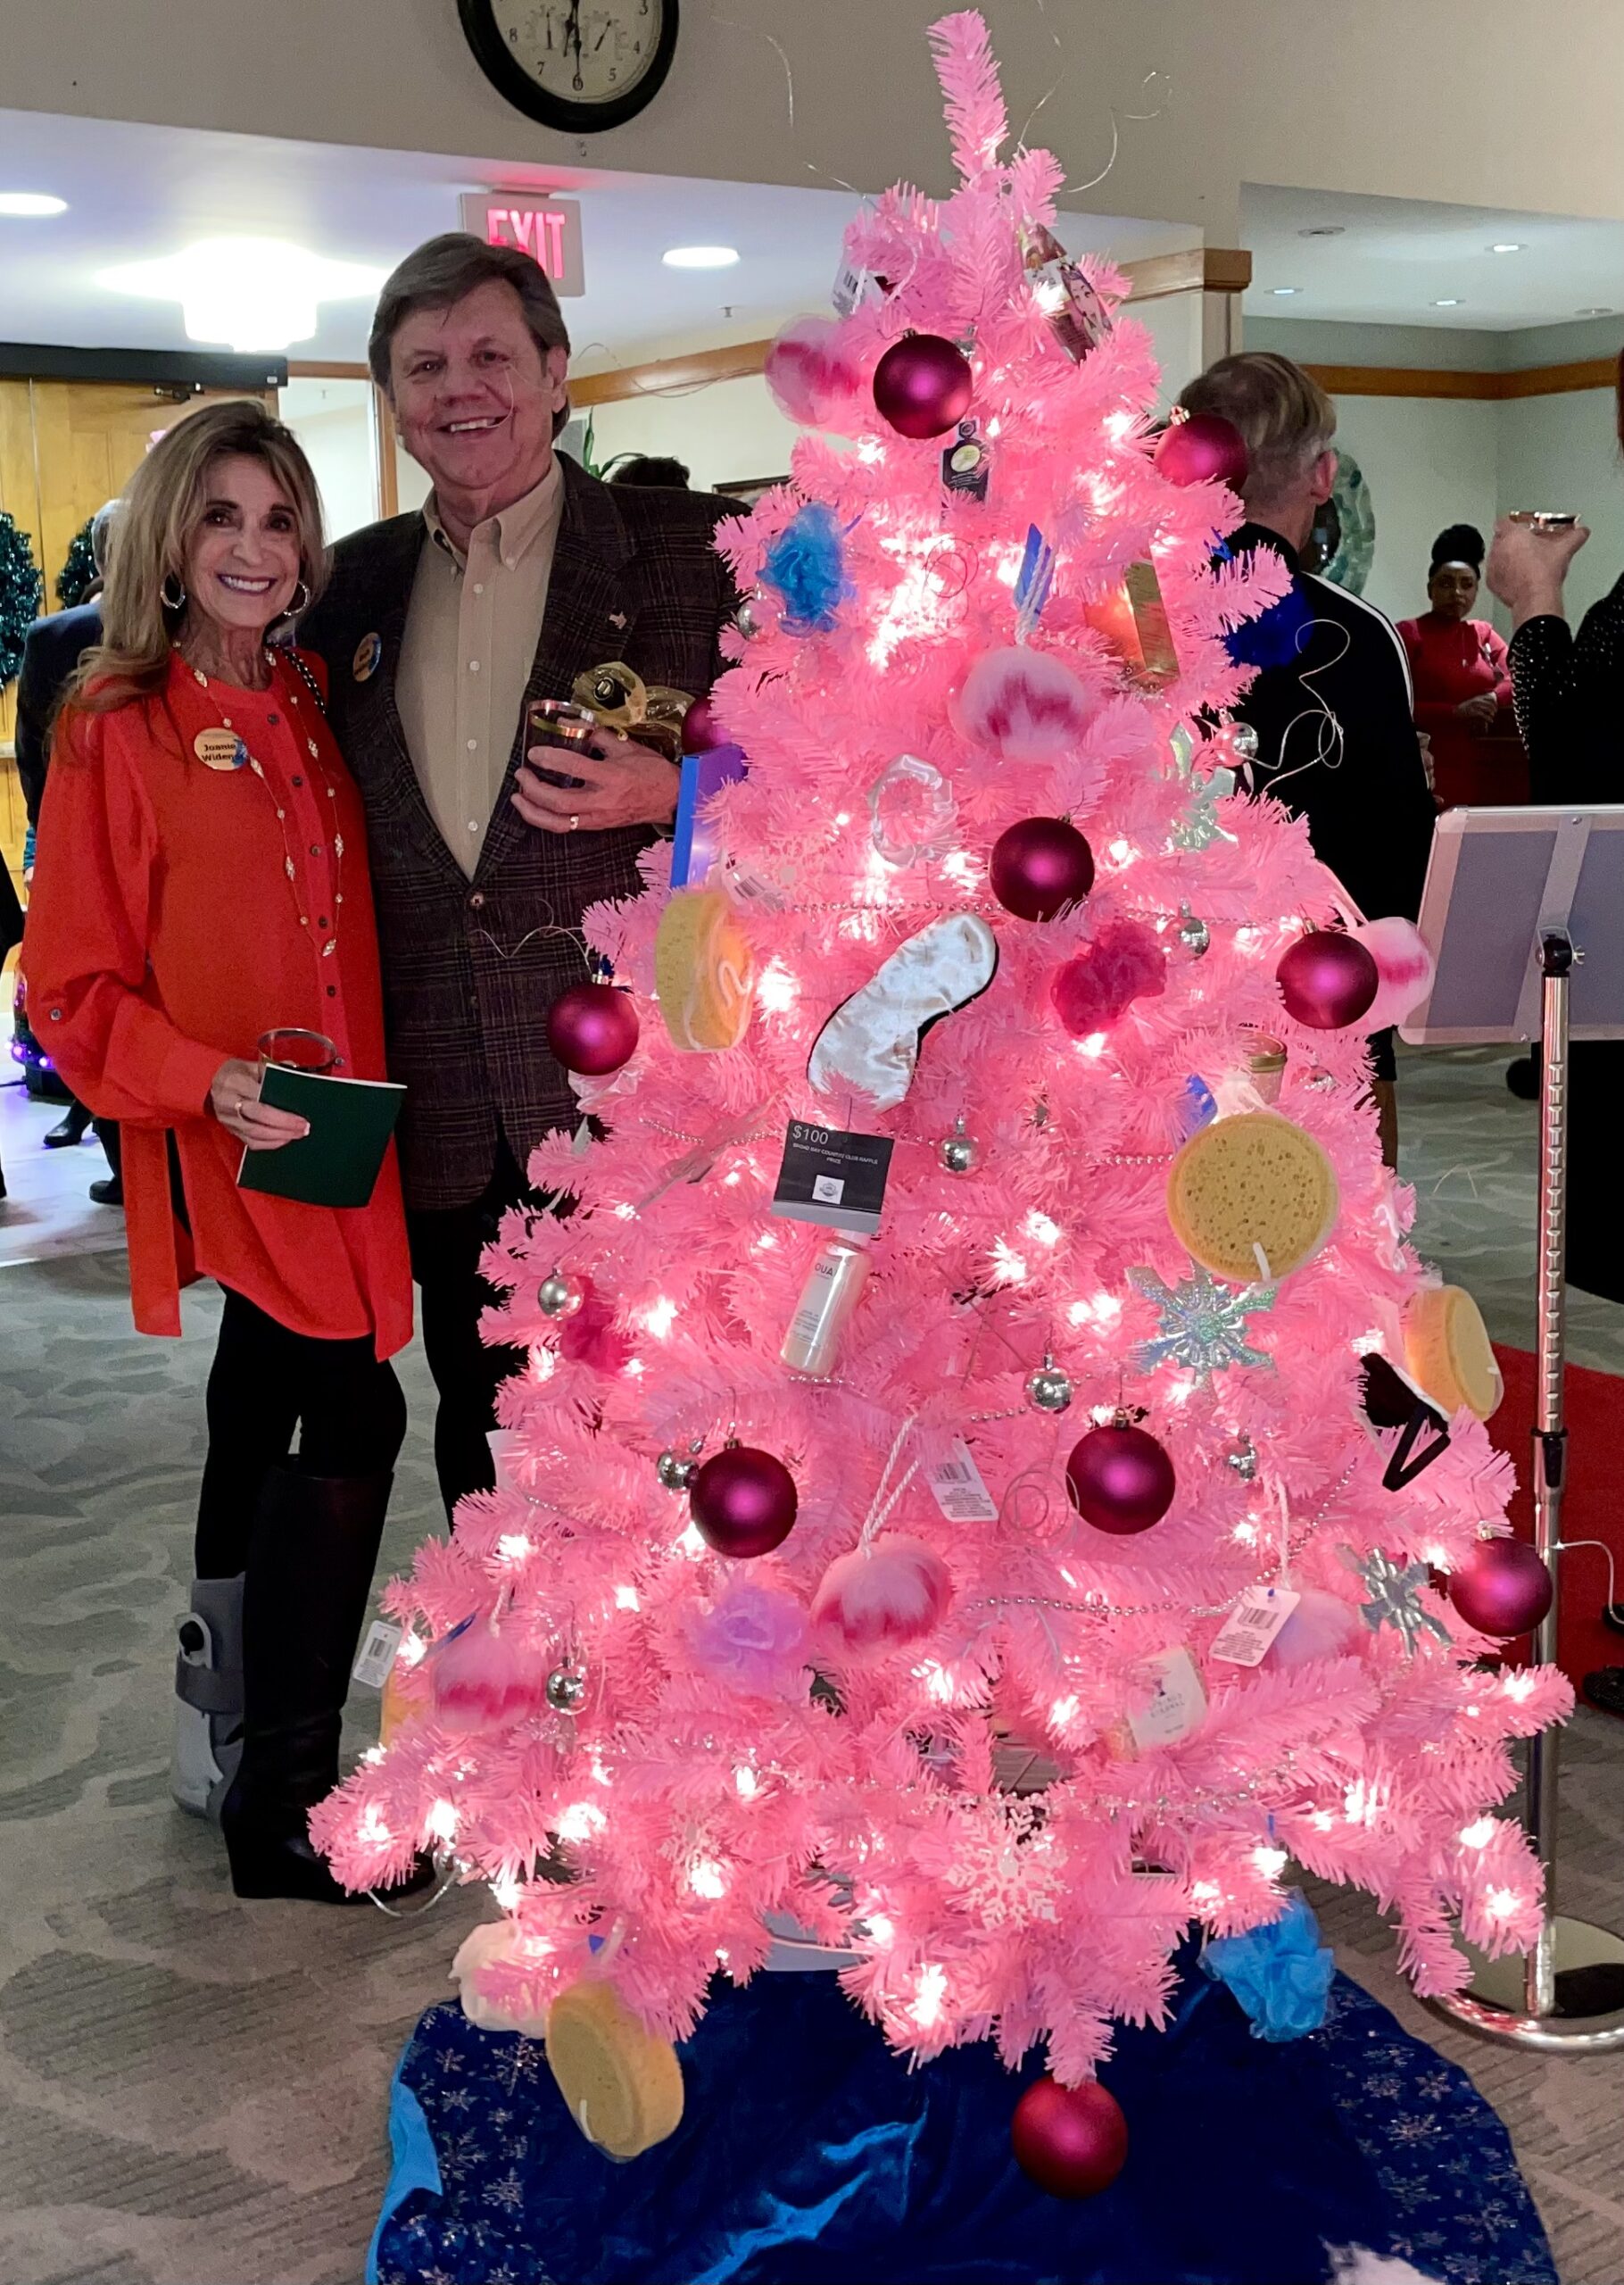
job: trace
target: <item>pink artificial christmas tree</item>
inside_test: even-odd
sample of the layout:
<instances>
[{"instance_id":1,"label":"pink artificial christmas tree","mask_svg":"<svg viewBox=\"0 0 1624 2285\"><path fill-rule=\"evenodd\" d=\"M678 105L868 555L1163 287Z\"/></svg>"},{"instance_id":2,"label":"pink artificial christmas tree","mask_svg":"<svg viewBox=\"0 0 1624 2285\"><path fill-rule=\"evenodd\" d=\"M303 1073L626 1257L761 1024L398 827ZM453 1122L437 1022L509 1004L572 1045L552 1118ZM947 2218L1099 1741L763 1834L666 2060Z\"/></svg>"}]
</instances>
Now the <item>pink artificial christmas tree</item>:
<instances>
[{"instance_id":1,"label":"pink artificial christmas tree","mask_svg":"<svg viewBox=\"0 0 1624 2285\"><path fill-rule=\"evenodd\" d=\"M668 892L669 848L649 852L642 899L590 915L587 934L640 1018L628 1060L576 1085L603 1136L555 1134L534 1155L532 1180L578 1201L569 1217L510 1216L486 1268L506 1296L489 1329L530 1356L503 1392L501 1488L470 1500L387 1599L404 1625L392 1737L318 1813L316 1833L346 1882L369 1886L436 1843L491 1889L512 1924L477 1975L485 2001L530 2018L568 1986L606 1979L644 2025L672 2040L692 2032L715 1974L750 1978L788 1923L853 1956L842 1982L894 2046L920 2056L987 2037L1011 2065L1039 2040L1062 2087L1090 2079L1118 2018L1159 2019L1188 1924L1230 1935L1279 1916L1286 1861L1365 1886L1398 1915L1403 1963L1425 1993L1464 1981L1451 1924L1489 1953L1529 1943L1541 1880L1520 1829L1489 1814L1514 1782L1508 1746L1568 1708L1559 1674L1496 1667L1440 1587L1502 1518L1510 1481L1475 1412L1405 1341L1415 1295L1438 1289L1404 1242L1412 1201L1379 1160L1360 1022L1287 1013L1275 968L1308 928L1357 917L1282 810L1225 795L1244 746L1224 720L1247 682L1223 636L1277 599L1278 570L1213 563L1239 505L1219 482L1226 440L1152 454L1156 367L1108 266L1067 263L1048 234L1061 177L1047 153L998 156L1007 127L981 19L956 15L933 33L961 187L942 204L899 188L853 221L837 318L791 327L768 363L776 394L805 425L791 481L727 531L746 607L713 708L750 766L711 805L718 857L704 886ZM1418 1372L1448 1422L1371 1428L1371 1372L1412 1402Z\"/></svg>"}]
</instances>

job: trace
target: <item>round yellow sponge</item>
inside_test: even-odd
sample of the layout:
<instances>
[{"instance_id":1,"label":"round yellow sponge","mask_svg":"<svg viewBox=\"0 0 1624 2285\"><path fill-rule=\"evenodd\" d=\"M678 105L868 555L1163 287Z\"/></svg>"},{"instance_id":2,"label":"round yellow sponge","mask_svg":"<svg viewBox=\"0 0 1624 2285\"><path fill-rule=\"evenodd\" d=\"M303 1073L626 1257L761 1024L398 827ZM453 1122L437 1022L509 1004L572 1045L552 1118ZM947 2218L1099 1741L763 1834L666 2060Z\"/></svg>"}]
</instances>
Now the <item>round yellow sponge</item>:
<instances>
[{"instance_id":1,"label":"round yellow sponge","mask_svg":"<svg viewBox=\"0 0 1624 2285\"><path fill-rule=\"evenodd\" d=\"M1463 1408L1485 1421L1496 1410L1504 1394L1503 1379L1479 1309L1470 1293L1459 1286L1445 1285L1419 1291L1406 1307L1404 1322L1404 1362L1411 1376L1449 1417Z\"/></svg>"},{"instance_id":2,"label":"round yellow sponge","mask_svg":"<svg viewBox=\"0 0 1624 2285\"><path fill-rule=\"evenodd\" d=\"M545 2042L550 2066L571 2115L586 2137L617 2158L632 2158L667 2138L680 2123L684 2107L682 2070L674 2046L648 2031L621 2001L612 1983L592 1981L571 1985L551 2004Z\"/></svg>"},{"instance_id":3,"label":"round yellow sponge","mask_svg":"<svg viewBox=\"0 0 1624 2285\"><path fill-rule=\"evenodd\" d=\"M1339 1197L1334 1171L1323 1150L1306 1132L1276 1112L1256 1111L1223 1118L1197 1132L1180 1151L1170 1171L1166 1193L1167 1217L1176 1235L1197 1264L1233 1284L1272 1283L1307 1262L1326 1241L1336 1221Z\"/></svg>"},{"instance_id":4,"label":"round yellow sponge","mask_svg":"<svg viewBox=\"0 0 1624 2285\"><path fill-rule=\"evenodd\" d=\"M681 1051L720 1051L738 1046L750 1023L755 985L753 952L726 894L719 889L674 892L660 916L655 943L656 991L672 1044Z\"/></svg>"}]
</instances>

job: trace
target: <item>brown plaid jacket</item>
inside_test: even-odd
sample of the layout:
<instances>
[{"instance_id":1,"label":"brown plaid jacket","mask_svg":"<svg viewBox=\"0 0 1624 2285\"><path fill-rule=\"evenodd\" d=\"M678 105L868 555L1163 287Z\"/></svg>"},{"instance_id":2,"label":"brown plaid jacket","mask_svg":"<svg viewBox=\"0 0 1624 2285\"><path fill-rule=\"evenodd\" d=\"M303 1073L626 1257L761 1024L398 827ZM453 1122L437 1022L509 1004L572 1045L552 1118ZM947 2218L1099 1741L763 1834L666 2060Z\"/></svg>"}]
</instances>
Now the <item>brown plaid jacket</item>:
<instances>
[{"instance_id":1,"label":"brown plaid jacket","mask_svg":"<svg viewBox=\"0 0 1624 2285\"><path fill-rule=\"evenodd\" d=\"M470 882L444 844L426 805L397 711L394 680L425 521L415 513L374 525L337 543L331 585L299 636L327 661L332 726L367 805L371 876L380 936L391 1075L408 1088L398 1141L408 1205L439 1209L469 1202L486 1187L502 1134L521 1167L542 1135L578 1116L568 1078L545 1045L545 1015L557 994L588 974L579 941L553 932L578 929L586 906L639 892L636 856L653 836L639 828L559 837L526 826L508 799L523 741L518 730L476 877ZM567 697L578 673L613 658L626 661L648 682L705 693L720 668L717 636L733 603L730 572L711 544L715 524L732 509L712 495L604 486L561 454L566 497L543 622L525 699ZM358 679L362 644L376 635L383 649L375 672Z\"/></svg>"}]
</instances>

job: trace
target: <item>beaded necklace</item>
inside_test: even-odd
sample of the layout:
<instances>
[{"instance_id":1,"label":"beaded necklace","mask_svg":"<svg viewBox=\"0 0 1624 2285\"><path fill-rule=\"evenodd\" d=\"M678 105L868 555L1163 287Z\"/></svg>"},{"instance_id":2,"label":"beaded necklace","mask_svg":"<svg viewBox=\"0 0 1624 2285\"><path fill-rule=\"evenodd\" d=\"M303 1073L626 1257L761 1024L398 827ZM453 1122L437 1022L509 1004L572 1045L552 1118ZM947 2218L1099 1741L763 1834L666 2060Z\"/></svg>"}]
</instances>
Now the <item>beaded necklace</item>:
<instances>
[{"instance_id":1,"label":"beaded necklace","mask_svg":"<svg viewBox=\"0 0 1624 2285\"><path fill-rule=\"evenodd\" d=\"M300 904L297 870L286 827L286 811L266 777L263 768L236 728L229 714L222 714L220 727L236 735L246 765L270 797L282 835L285 866L301 928L311 929L310 918ZM344 847L343 834L335 827L332 840L335 860L333 903L335 917L329 939L321 946L320 957L325 960L335 956L338 940L337 910L343 904L342 875ZM319 686L301 660L284 652L281 659L291 664L306 685L319 711L322 711ZM264 653L271 676L269 688L275 690L278 655L267 644ZM319 741L306 731L304 741L312 763L320 760ZM210 680L202 669L186 661L199 686L207 691ZM338 788L323 775L322 783L328 801L336 804ZM288 692L286 702L295 710L301 702L298 692Z\"/></svg>"}]
</instances>

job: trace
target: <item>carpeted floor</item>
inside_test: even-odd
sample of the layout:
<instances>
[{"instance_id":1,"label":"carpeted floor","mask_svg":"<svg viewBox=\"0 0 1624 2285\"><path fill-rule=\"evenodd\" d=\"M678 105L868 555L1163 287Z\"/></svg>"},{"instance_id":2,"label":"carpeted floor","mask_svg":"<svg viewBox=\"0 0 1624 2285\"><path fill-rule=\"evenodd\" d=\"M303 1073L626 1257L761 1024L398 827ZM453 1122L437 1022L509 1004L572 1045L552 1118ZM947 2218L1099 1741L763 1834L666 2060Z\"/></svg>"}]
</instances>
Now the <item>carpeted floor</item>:
<instances>
[{"instance_id":1,"label":"carpeted floor","mask_svg":"<svg viewBox=\"0 0 1624 2285\"><path fill-rule=\"evenodd\" d=\"M140 1342L129 1329L120 1255L57 1258L0 1270L0 1842L7 1874L0 1948L0 2277L8 2285L353 2285L385 2180L384 2123L390 2070L416 2017L445 1990L446 1962L483 1899L452 1894L421 1920L233 1901L212 1835L166 1806L171 1616L183 1602L214 1296L188 1296L186 1342ZM1482 2047L1425 2015L1398 1984L1384 1924L1363 1899L1333 1892L1315 1899L1344 1967L1465 2066L1505 2119L1554 2240L1565 2285L1617 2285L1624 2215L1617 2122L1624 2111L1624 2056L1575 2064ZM1405 1067L1406 1171L1422 1191L1426 1248L1481 1298L1496 1339L1529 1345L1524 1255L1532 1184L1532 1113L1504 1093L1494 1056L1414 1059ZM1594 1917L1624 1919L1624 1727L1581 1714L1566 1749L1564 1902ZM405 1372L415 1417L385 1559L396 1565L439 1516L427 1459L428 1383L416 1350ZM1586 1364L1624 1371L1624 1312L1580 1302L1575 1352Z\"/></svg>"}]
</instances>

